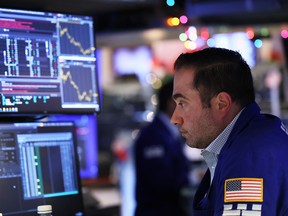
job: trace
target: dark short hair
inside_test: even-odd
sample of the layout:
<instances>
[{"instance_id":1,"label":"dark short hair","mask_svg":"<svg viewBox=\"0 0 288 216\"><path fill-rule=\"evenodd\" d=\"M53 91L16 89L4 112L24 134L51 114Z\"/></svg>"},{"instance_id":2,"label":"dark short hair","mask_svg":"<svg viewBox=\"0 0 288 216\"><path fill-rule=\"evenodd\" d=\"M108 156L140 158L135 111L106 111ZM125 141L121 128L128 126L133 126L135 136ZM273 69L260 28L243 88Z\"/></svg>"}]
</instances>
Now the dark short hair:
<instances>
[{"instance_id":1,"label":"dark short hair","mask_svg":"<svg viewBox=\"0 0 288 216\"><path fill-rule=\"evenodd\" d=\"M191 87L196 89L199 91L202 103L204 107L210 107L210 102L212 98L222 91L227 92L231 97L233 102L237 103L242 108L255 101L255 93L253 84L253 80L250 67L242 57L239 52L223 48L205 48L205 49L191 53L183 53L175 60L174 69L176 71L182 68L191 69L191 73L194 73L194 81Z\"/></svg>"},{"instance_id":2,"label":"dark short hair","mask_svg":"<svg viewBox=\"0 0 288 216\"><path fill-rule=\"evenodd\" d=\"M159 111L166 112L168 108L168 104L170 100L174 100L172 99L173 89L173 76L168 75L162 79L162 85L160 89L159 89L157 93L158 103L157 110Z\"/></svg>"}]
</instances>

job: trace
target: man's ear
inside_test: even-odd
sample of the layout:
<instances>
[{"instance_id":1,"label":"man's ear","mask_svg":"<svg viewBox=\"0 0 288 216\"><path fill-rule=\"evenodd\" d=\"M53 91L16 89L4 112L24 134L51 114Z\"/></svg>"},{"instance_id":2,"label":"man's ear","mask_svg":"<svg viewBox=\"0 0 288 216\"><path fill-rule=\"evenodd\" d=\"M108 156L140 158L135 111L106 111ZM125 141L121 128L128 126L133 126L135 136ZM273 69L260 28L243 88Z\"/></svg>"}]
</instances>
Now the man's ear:
<instances>
[{"instance_id":1,"label":"man's ear","mask_svg":"<svg viewBox=\"0 0 288 216\"><path fill-rule=\"evenodd\" d=\"M228 113L231 108L232 102L231 96L228 93L224 92L219 92L215 99L216 110L217 108L219 113L220 112L224 114L227 113Z\"/></svg>"}]
</instances>

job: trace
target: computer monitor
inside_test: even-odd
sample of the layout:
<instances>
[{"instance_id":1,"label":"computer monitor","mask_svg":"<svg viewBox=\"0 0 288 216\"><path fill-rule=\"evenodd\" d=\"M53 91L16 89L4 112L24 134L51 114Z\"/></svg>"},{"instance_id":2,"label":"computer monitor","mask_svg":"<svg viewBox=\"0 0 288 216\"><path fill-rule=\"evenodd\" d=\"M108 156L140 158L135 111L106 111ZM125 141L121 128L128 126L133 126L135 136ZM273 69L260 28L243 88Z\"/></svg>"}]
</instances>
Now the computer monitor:
<instances>
[{"instance_id":1,"label":"computer monitor","mask_svg":"<svg viewBox=\"0 0 288 216\"><path fill-rule=\"evenodd\" d=\"M53 215L64 215L79 216L84 215L81 187L78 169L76 147L75 128L73 122L33 122L11 123L0 123L1 130L0 135L0 212L4 215L22 216L37 215L36 210L38 205L52 205L53 211Z\"/></svg>"},{"instance_id":2,"label":"computer monitor","mask_svg":"<svg viewBox=\"0 0 288 216\"><path fill-rule=\"evenodd\" d=\"M77 148L78 155L80 168L80 175L82 182L87 182L84 180L91 180L97 178L98 174L98 137L97 120L96 115L90 114L84 114L80 115L52 115L42 120L47 121L70 121L74 122L76 128Z\"/></svg>"},{"instance_id":3,"label":"computer monitor","mask_svg":"<svg viewBox=\"0 0 288 216\"><path fill-rule=\"evenodd\" d=\"M240 53L243 57L249 66L252 68L255 66L256 62L256 52L255 47L253 43L247 36L246 32L232 32L230 33L222 33L214 34L211 39L210 41L212 46L230 49L240 52Z\"/></svg>"},{"instance_id":4,"label":"computer monitor","mask_svg":"<svg viewBox=\"0 0 288 216\"><path fill-rule=\"evenodd\" d=\"M0 106L0 114L29 114L74 113L95 113L100 111L100 99L96 61L94 22L93 17L70 14L10 9L0 8L0 91L1 95Z\"/></svg>"}]
</instances>

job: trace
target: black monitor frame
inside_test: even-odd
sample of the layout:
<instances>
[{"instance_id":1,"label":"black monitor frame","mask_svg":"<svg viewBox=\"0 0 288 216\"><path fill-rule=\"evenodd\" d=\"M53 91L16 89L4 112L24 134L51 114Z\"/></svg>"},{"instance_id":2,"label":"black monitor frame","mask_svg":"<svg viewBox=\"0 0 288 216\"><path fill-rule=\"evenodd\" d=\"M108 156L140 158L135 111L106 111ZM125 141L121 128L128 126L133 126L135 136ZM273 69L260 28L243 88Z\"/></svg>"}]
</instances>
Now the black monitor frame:
<instances>
[{"instance_id":1,"label":"black monitor frame","mask_svg":"<svg viewBox=\"0 0 288 216\"><path fill-rule=\"evenodd\" d=\"M68 114L89 113L97 113L101 111L99 79L96 61L96 48L95 38L94 19L90 16L50 12L45 12L26 10L0 8L0 45L2 52L0 55L0 91L1 95L0 106L0 115L13 115L17 116L26 115Z\"/></svg>"},{"instance_id":2,"label":"black monitor frame","mask_svg":"<svg viewBox=\"0 0 288 216\"><path fill-rule=\"evenodd\" d=\"M52 205L53 211L53 215L63 215L63 207L65 207L65 215L81 216L84 215L84 211L81 182L78 170L79 170L78 157L76 145L75 125L71 122L40 122L0 123L1 130L0 137L0 162L1 166L0 179L0 186L1 190L0 197L0 206L1 212L5 215L20 216L37 215L37 206L42 205Z\"/></svg>"},{"instance_id":3,"label":"black monitor frame","mask_svg":"<svg viewBox=\"0 0 288 216\"><path fill-rule=\"evenodd\" d=\"M53 121L55 122L70 121L74 123L76 131L77 145L77 149L79 161L80 176L82 183L91 180L95 180L98 176L99 165L98 156L98 127L97 116L92 114L66 115L60 114L62 115L51 115L45 118L40 121L46 122Z\"/></svg>"}]
</instances>

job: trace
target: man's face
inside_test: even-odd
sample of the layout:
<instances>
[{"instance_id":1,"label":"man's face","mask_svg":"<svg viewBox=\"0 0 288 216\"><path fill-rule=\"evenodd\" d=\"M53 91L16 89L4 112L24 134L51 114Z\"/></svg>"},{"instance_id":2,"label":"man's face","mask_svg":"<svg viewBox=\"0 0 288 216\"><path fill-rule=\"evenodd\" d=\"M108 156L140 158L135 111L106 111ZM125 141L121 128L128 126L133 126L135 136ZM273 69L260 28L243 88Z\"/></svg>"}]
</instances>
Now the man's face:
<instances>
[{"instance_id":1,"label":"man's face","mask_svg":"<svg viewBox=\"0 0 288 216\"><path fill-rule=\"evenodd\" d=\"M176 103L176 107L173 114L171 118L171 123L176 124L179 128L182 135L186 140L187 144L191 147L202 149L206 148L218 135L221 129L218 127L217 123L216 112L213 111L213 106L208 108L203 108L199 93L192 85L194 78L194 74L193 69L182 68L175 72L174 79L174 84L173 97Z\"/></svg>"}]
</instances>

